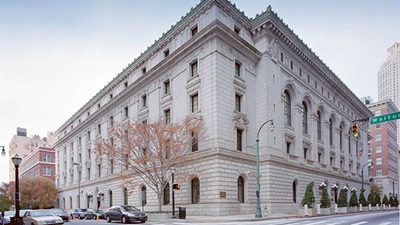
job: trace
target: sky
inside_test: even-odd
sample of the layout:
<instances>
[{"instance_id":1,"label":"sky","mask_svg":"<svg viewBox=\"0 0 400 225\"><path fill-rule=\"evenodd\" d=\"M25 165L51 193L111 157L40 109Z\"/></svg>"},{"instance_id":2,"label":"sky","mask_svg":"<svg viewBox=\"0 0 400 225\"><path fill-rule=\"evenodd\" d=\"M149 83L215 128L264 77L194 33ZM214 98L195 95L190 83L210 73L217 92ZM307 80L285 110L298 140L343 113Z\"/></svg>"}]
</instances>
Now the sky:
<instances>
[{"instance_id":1,"label":"sky","mask_svg":"<svg viewBox=\"0 0 400 225\"><path fill-rule=\"evenodd\" d=\"M29 137L38 134L41 138L56 130L130 63L158 39L174 24L201 0L60 0L0 0L0 106L0 146L5 146L7 156L0 155L0 182L8 182L8 146L18 127L26 128ZM278 15L354 93L358 97L370 96L377 101L377 72L387 56L387 48L400 41L400 1L394 0L371 1L366 0L230 0L251 19L266 10L269 4Z\"/></svg>"}]
</instances>

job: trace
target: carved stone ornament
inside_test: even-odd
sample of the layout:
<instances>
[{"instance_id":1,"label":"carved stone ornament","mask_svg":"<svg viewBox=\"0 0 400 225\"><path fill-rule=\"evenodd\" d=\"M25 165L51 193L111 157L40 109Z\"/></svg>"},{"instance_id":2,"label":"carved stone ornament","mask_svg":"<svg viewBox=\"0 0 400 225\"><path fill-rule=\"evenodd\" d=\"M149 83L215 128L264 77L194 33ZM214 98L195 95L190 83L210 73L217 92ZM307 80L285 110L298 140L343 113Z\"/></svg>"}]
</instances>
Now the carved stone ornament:
<instances>
[{"instance_id":1,"label":"carved stone ornament","mask_svg":"<svg viewBox=\"0 0 400 225\"><path fill-rule=\"evenodd\" d=\"M74 173L74 169L72 168L69 169L70 174L73 174Z\"/></svg>"},{"instance_id":2,"label":"carved stone ornament","mask_svg":"<svg viewBox=\"0 0 400 225\"><path fill-rule=\"evenodd\" d=\"M233 118L233 120L235 124L235 126L241 129L247 129L249 122L248 118L247 120L247 115L239 112L235 112L235 114Z\"/></svg>"}]
</instances>

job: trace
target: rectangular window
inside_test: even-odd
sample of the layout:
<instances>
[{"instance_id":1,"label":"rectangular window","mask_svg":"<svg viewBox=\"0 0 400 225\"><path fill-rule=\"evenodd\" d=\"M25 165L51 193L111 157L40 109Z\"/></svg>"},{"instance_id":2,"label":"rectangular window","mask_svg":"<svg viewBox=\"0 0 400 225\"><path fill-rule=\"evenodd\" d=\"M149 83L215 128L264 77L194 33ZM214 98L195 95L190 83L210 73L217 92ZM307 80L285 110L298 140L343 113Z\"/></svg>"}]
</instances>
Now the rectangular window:
<instances>
[{"instance_id":1,"label":"rectangular window","mask_svg":"<svg viewBox=\"0 0 400 225\"><path fill-rule=\"evenodd\" d=\"M282 52L280 54L280 59L282 63L284 60L284 56Z\"/></svg>"},{"instance_id":2,"label":"rectangular window","mask_svg":"<svg viewBox=\"0 0 400 225\"><path fill-rule=\"evenodd\" d=\"M379 123L375 125L376 130L377 129L380 129L381 127L381 123Z\"/></svg>"},{"instance_id":3,"label":"rectangular window","mask_svg":"<svg viewBox=\"0 0 400 225\"><path fill-rule=\"evenodd\" d=\"M308 153L308 148L304 148L304 159L307 159Z\"/></svg>"},{"instance_id":4,"label":"rectangular window","mask_svg":"<svg viewBox=\"0 0 400 225\"><path fill-rule=\"evenodd\" d=\"M192 37L196 34L198 33L198 29L197 25L191 29L191 35Z\"/></svg>"},{"instance_id":5,"label":"rectangular window","mask_svg":"<svg viewBox=\"0 0 400 225\"><path fill-rule=\"evenodd\" d=\"M97 129L97 134L100 135L101 133L101 124L98 124Z\"/></svg>"},{"instance_id":6,"label":"rectangular window","mask_svg":"<svg viewBox=\"0 0 400 225\"><path fill-rule=\"evenodd\" d=\"M142 69L142 73L143 75L147 72L146 67L143 67Z\"/></svg>"},{"instance_id":7,"label":"rectangular window","mask_svg":"<svg viewBox=\"0 0 400 225\"><path fill-rule=\"evenodd\" d=\"M286 142L286 151L289 155L290 152L291 144L291 142Z\"/></svg>"},{"instance_id":8,"label":"rectangular window","mask_svg":"<svg viewBox=\"0 0 400 225\"><path fill-rule=\"evenodd\" d=\"M237 94L236 93L235 100L235 110L239 112L241 112L241 96Z\"/></svg>"},{"instance_id":9,"label":"rectangular window","mask_svg":"<svg viewBox=\"0 0 400 225\"><path fill-rule=\"evenodd\" d=\"M242 151L242 138L243 130L239 129L237 129L236 140L237 149L238 151Z\"/></svg>"},{"instance_id":10,"label":"rectangular window","mask_svg":"<svg viewBox=\"0 0 400 225\"><path fill-rule=\"evenodd\" d=\"M165 117L165 123L169 124L170 122L171 124L171 120L170 109L168 109L164 111Z\"/></svg>"},{"instance_id":11,"label":"rectangular window","mask_svg":"<svg viewBox=\"0 0 400 225\"><path fill-rule=\"evenodd\" d=\"M48 154L43 154L43 162L51 162L51 156Z\"/></svg>"},{"instance_id":12,"label":"rectangular window","mask_svg":"<svg viewBox=\"0 0 400 225\"><path fill-rule=\"evenodd\" d=\"M170 81L168 80L167 79L164 83L164 93L165 95L170 94Z\"/></svg>"},{"instance_id":13,"label":"rectangular window","mask_svg":"<svg viewBox=\"0 0 400 225\"><path fill-rule=\"evenodd\" d=\"M236 26L234 26L234 32L239 35L240 32L240 28Z\"/></svg>"},{"instance_id":14,"label":"rectangular window","mask_svg":"<svg viewBox=\"0 0 400 225\"><path fill-rule=\"evenodd\" d=\"M381 145L377 145L376 148L375 154L376 153L381 153L382 151L382 146Z\"/></svg>"},{"instance_id":15,"label":"rectangular window","mask_svg":"<svg viewBox=\"0 0 400 225\"><path fill-rule=\"evenodd\" d=\"M299 68L299 76L302 77L302 70L303 69Z\"/></svg>"},{"instance_id":16,"label":"rectangular window","mask_svg":"<svg viewBox=\"0 0 400 225\"><path fill-rule=\"evenodd\" d=\"M144 95L142 97L142 106L143 108L147 107L147 97L148 96Z\"/></svg>"},{"instance_id":17,"label":"rectangular window","mask_svg":"<svg viewBox=\"0 0 400 225\"><path fill-rule=\"evenodd\" d=\"M235 76L236 76L240 77L241 73L241 70L240 72L241 68L241 64L239 62L235 62Z\"/></svg>"},{"instance_id":18,"label":"rectangular window","mask_svg":"<svg viewBox=\"0 0 400 225\"><path fill-rule=\"evenodd\" d=\"M290 69L293 70L294 66L293 65L293 61L290 61Z\"/></svg>"},{"instance_id":19,"label":"rectangular window","mask_svg":"<svg viewBox=\"0 0 400 225\"><path fill-rule=\"evenodd\" d=\"M89 131L87 131L87 141L89 142L91 139L91 132Z\"/></svg>"},{"instance_id":20,"label":"rectangular window","mask_svg":"<svg viewBox=\"0 0 400 225\"><path fill-rule=\"evenodd\" d=\"M191 137L192 135L192 152L198 151L198 135L193 132L192 131Z\"/></svg>"},{"instance_id":21,"label":"rectangular window","mask_svg":"<svg viewBox=\"0 0 400 225\"><path fill-rule=\"evenodd\" d=\"M381 134L376 134L375 139L375 141L381 141Z\"/></svg>"},{"instance_id":22,"label":"rectangular window","mask_svg":"<svg viewBox=\"0 0 400 225\"><path fill-rule=\"evenodd\" d=\"M382 165L382 159L383 158L380 157L376 158L376 165Z\"/></svg>"},{"instance_id":23,"label":"rectangular window","mask_svg":"<svg viewBox=\"0 0 400 225\"><path fill-rule=\"evenodd\" d=\"M113 94L110 94L109 96L110 100L113 99Z\"/></svg>"},{"instance_id":24,"label":"rectangular window","mask_svg":"<svg viewBox=\"0 0 400 225\"><path fill-rule=\"evenodd\" d=\"M196 61L190 64L190 72L191 74L190 73L191 77L199 76L198 75L198 66L197 59Z\"/></svg>"},{"instance_id":25,"label":"rectangular window","mask_svg":"<svg viewBox=\"0 0 400 225\"><path fill-rule=\"evenodd\" d=\"M128 82L126 82L128 81L124 82L124 87L127 88L128 86Z\"/></svg>"},{"instance_id":26,"label":"rectangular window","mask_svg":"<svg viewBox=\"0 0 400 225\"><path fill-rule=\"evenodd\" d=\"M49 167L44 167L43 170L43 176L51 176L51 168Z\"/></svg>"},{"instance_id":27,"label":"rectangular window","mask_svg":"<svg viewBox=\"0 0 400 225\"><path fill-rule=\"evenodd\" d=\"M320 151L318 154L318 162L321 163L322 161L321 162L322 158L322 154Z\"/></svg>"},{"instance_id":28,"label":"rectangular window","mask_svg":"<svg viewBox=\"0 0 400 225\"><path fill-rule=\"evenodd\" d=\"M166 49L164 52L164 58L168 57L169 55L169 49Z\"/></svg>"},{"instance_id":29,"label":"rectangular window","mask_svg":"<svg viewBox=\"0 0 400 225\"><path fill-rule=\"evenodd\" d=\"M198 110L198 94L194 94L196 95L191 96L191 107L192 113L197 112Z\"/></svg>"},{"instance_id":30,"label":"rectangular window","mask_svg":"<svg viewBox=\"0 0 400 225\"><path fill-rule=\"evenodd\" d=\"M382 169L377 169L376 172L376 176L382 176Z\"/></svg>"},{"instance_id":31,"label":"rectangular window","mask_svg":"<svg viewBox=\"0 0 400 225\"><path fill-rule=\"evenodd\" d=\"M78 147L81 147L82 145L82 138L80 137L78 137Z\"/></svg>"}]
</instances>

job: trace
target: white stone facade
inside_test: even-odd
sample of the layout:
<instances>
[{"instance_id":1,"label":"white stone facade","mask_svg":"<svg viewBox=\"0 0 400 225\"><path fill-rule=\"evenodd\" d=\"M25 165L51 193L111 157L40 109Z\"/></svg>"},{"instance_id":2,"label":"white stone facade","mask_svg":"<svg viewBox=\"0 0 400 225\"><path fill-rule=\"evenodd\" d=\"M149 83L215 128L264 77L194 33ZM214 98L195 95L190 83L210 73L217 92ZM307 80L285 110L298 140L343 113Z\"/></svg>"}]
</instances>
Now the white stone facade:
<instances>
[{"instance_id":1,"label":"white stone facade","mask_svg":"<svg viewBox=\"0 0 400 225\"><path fill-rule=\"evenodd\" d=\"M299 208L307 184L313 180L317 201L319 200L318 185L323 181L331 185L355 187L359 190L361 186L360 167L367 162L367 153L357 158L357 152L364 148L368 153L368 123L360 123L360 137L357 142L351 136L352 120L371 117L371 113L346 86L282 21L270 8L255 19L250 20L226 0L204 0L153 45L122 72L56 131L57 141L54 146L56 150L56 184L59 191L58 206L70 210L74 208L105 208L118 204L124 204L124 190L117 174L122 168L111 170L108 158L98 158L92 152L94 139L100 137L106 138L109 118L120 122L155 121L164 116L165 110L170 109L172 122L176 122L186 115L196 115L203 119L206 129L206 138L199 143L199 150L188 155L186 165L176 170L196 175L200 183L200 201L193 204L191 179L180 180L181 190L175 193L175 205L187 207L188 215L222 215L254 213L256 202L256 178L250 175L256 171L256 150L254 146L258 129L266 120L274 119L275 131L271 134L266 127L260 131L261 208L267 207L271 212L295 212ZM142 207L142 191L138 186L127 199L129 204ZM146 211L154 211L157 207L156 195L147 189L147 204L142 208ZM290 96L290 107L291 125L286 125L284 108L285 92ZM307 132L303 132L303 101L308 109L306 115ZM193 99L197 94L198 100L198 109L193 112ZM89 192L95 196L90 202L85 194ZM163 210L171 210L171 204L163 205ZM81 192L80 204L78 204L78 187ZM321 136L316 132L320 123ZM81 182L77 180L81 170ZM104 192L104 199L98 194ZM237 184L243 180L243 186Z\"/></svg>"}]
</instances>

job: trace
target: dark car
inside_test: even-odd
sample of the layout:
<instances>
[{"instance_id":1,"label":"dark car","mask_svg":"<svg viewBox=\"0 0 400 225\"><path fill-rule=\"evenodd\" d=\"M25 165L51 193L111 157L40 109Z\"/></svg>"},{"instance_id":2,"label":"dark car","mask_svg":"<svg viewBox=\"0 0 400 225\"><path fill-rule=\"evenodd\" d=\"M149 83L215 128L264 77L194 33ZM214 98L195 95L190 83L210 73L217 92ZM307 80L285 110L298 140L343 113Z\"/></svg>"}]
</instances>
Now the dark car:
<instances>
[{"instance_id":1,"label":"dark car","mask_svg":"<svg viewBox=\"0 0 400 225\"><path fill-rule=\"evenodd\" d=\"M93 210L87 209L82 209L82 210L79 214L79 219L95 219L95 216Z\"/></svg>"},{"instance_id":2,"label":"dark car","mask_svg":"<svg viewBox=\"0 0 400 225\"><path fill-rule=\"evenodd\" d=\"M82 213L82 209L78 208L76 209L74 209L74 211L70 213L70 218L73 219L79 219L80 213L81 211Z\"/></svg>"},{"instance_id":3,"label":"dark car","mask_svg":"<svg viewBox=\"0 0 400 225\"><path fill-rule=\"evenodd\" d=\"M69 220L69 215L65 210L57 208L54 208L50 210L53 211L54 214L62 218L63 220L68 222Z\"/></svg>"},{"instance_id":4,"label":"dark car","mask_svg":"<svg viewBox=\"0 0 400 225\"><path fill-rule=\"evenodd\" d=\"M95 216L95 218L101 219L105 219L105 212L99 209L95 209L94 211L93 209L93 212Z\"/></svg>"},{"instance_id":5,"label":"dark car","mask_svg":"<svg viewBox=\"0 0 400 225\"><path fill-rule=\"evenodd\" d=\"M128 223L132 222L139 221L142 223L146 222L148 217L146 213L142 212L137 208L133 206L122 205L120 206L114 206L109 209L105 212L105 217L107 222L110 223L113 221L119 221L123 223Z\"/></svg>"}]
</instances>

